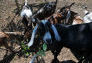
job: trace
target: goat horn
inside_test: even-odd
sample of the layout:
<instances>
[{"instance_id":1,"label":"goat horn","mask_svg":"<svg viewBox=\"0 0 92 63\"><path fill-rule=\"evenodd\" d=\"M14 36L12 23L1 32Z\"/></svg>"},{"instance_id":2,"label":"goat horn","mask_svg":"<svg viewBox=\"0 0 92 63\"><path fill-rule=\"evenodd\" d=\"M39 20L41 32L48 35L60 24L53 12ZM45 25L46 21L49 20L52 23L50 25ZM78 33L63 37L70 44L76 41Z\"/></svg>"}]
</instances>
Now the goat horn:
<instances>
[{"instance_id":1,"label":"goat horn","mask_svg":"<svg viewBox=\"0 0 92 63\"><path fill-rule=\"evenodd\" d=\"M68 6L70 7L76 3L74 2L70 5Z\"/></svg>"}]
</instances>

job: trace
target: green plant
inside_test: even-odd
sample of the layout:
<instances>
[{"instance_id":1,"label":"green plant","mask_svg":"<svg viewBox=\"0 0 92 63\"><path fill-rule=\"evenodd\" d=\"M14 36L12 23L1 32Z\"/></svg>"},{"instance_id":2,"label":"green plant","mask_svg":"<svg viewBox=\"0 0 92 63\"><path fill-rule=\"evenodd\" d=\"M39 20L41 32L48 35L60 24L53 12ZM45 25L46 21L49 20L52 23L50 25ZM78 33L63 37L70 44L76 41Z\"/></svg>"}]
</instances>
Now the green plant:
<instances>
[{"instance_id":1,"label":"green plant","mask_svg":"<svg viewBox=\"0 0 92 63\"><path fill-rule=\"evenodd\" d=\"M26 51L31 49L23 42L21 44L22 52L24 55L28 56L32 53L30 52Z\"/></svg>"},{"instance_id":2,"label":"green plant","mask_svg":"<svg viewBox=\"0 0 92 63\"><path fill-rule=\"evenodd\" d=\"M38 51L36 54L39 56L45 56L45 53L47 49L47 45L48 44L44 43L40 46L42 47L38 47L39 50ZM30 50L30 46L29 48L22 40L21 46L22 50L22 52L25 56L29 56L32 52L28 52L27 50Z\"/></svg>"},{"instance_id":3,"label":"green plant","mask_svg":"<svg viewBox=\"0 0 92 63\"><path fill-rule=\"evenodd\" d=\"M47 50L47 46L45 42L42 46L42 50L39 50L37 53L38 56L45 56L45 51Z\"/></svg>"}]
</instances>

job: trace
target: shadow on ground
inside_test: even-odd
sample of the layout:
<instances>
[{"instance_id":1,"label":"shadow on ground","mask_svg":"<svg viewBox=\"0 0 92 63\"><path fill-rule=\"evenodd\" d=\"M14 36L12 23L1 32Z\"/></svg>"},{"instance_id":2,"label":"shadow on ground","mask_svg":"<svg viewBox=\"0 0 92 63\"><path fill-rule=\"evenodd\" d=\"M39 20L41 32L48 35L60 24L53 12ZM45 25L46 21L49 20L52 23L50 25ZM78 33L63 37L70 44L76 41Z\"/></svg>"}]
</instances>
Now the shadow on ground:
<instances>
[{"instance_id":1,"label":"shadow on ground","mask_svg":"<svg viewBox=\"0 0 92 63\"><path fill-rule=\"evenodd\" d=\"M67 60L65 61L59 62L62 63L77 63L72 60Z\"/></svg>"},{"instance_id":2,"label":"shadow on ground","mask_svg":"<svg viewBox=\"0 0 92 63\"><path fill-rule=\"evenodd\" d=\"M0 63L10 63L12 61L16 54L14 53L12 53L8 55L4 55L4 57L1 61L0 59Z\"/></svg>"},{"instance_id":3,"label":"shadow on ground","mask_svg":"<svg viewBox=\"0 0 92 63\"><path fill-rule=\"evenodd\" d=\"M75 61L71 60L66 60L62 61L56 60L52 60L52 62L50 63L77 63Z\"/></svg>"}]
</instances>

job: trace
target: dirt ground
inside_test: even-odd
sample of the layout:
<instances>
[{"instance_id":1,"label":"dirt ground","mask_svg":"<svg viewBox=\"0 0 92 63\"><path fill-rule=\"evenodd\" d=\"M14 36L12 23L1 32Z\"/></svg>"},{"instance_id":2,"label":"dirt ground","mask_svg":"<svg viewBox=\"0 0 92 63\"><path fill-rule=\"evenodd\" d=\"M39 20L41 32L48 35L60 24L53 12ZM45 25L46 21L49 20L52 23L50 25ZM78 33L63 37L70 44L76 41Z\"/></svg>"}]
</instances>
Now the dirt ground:
<instances>
[{"instance_id":1,"label":"dirt ground","mask_svg":"<svg viewBox=\"0 0 92 63\"><path fill-rule=\"evenodd\" d=\"M17 3L18 1L19 5L23 5L24 1L25 0L17 0L19 1L15 0L0 0L0 31L22 31L21 28L22 27L17 27L22 25L23 24L18 24L19 20L20 22L21 20L20 16L16 15L15 16L15 12L18 10L16 10L17 6L16 3L17 5L16 1ZM68 5L72 3L73 2L75 2L75 4L72 8L72 10L78 13L79 13L79 14L82 18L84 15L82 7L83 5L87 5L88 6L88 10L91 11L92 11L92 0L59 0L57 7L57 9L58 9L64 6L64 5ZM74 57L74 56L69 49L65 48L63 48L59 56L58 57L58 58L60 62L60 63L64 63L61 61L71 60L75 62L79 61ZM18 56L16 55L8 55L10 56L8 57L13 59L9 60L11 62L7 62L7 61L3 63L29 63L29 62L31 58L31 56L28 58L22 58L24 57L18 58ZM45 63L51 63L51 61L53 58L53 56L51 52L49 50L47 53L46 51L46 56L44 56L44 59ZM28 0L28 2L29 4L40 3L44 2L44 0ZM6 52L5 50L0 49L0 62L2 63L2 60ZM46 0L49 1L54 1L52 0ZM71 61L70 63L72 63Z\"/></svg>"}]
</instances>

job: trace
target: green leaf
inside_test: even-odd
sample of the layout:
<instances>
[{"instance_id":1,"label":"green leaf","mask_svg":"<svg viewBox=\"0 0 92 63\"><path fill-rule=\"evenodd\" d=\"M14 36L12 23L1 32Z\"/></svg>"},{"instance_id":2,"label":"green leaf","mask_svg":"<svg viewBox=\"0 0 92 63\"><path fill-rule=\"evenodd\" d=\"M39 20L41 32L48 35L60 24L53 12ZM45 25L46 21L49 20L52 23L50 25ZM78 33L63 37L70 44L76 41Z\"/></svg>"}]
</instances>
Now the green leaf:
<instances>
[{"instance_id":1,"label":"green leaf","mask_svg":"<svg viewBox=\"0 0 92 63\"><path fill-rule=\"evenodd\" d=\"M46 51L47 49L47 44L45 42L43 45L43 50Z\"/></svg>"},{"instance_id":2,"label":"green leaf","mask_svg":"<svg viewBox=\"0 0 92 63\"><path fill-rule=\"evenodd\" d=\"M27 56L30 54L27 52L26 55Z\"/></svg>"},{"instance_id":3,"label":"green leaf","mask_svg":"<svg viewBox=\"0 0 92 63\"><path fill-rule=\"evenodd\" d=\"M37 52L37 55L41 56L45 56L45 52L42 50L41 50Z\"/></svg>"},{"instance_id":4,"label":"green leaf","mask_svg":"<svg viewBox=\"0 0 92 63\"><path fill-rule=\"evenodd\" d=\"M42 56L46 56L44 51L42 54Z\"/></svg>"}]
</instances>

